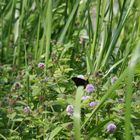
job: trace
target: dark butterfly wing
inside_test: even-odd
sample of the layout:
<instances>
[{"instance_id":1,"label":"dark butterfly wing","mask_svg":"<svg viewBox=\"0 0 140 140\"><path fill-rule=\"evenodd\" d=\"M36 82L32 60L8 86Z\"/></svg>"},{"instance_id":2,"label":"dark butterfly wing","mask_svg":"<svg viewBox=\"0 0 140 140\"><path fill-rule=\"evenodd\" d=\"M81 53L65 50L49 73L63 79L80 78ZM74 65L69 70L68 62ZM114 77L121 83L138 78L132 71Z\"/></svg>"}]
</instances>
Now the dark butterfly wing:
<instances>
[{"instance_id":1,"label":"dark butterfly wing","mask_svg":"<svg viewBox=\"0 0 140 140\"><path fill-rule=\"evenodd\" d=\"M77 77L73 77L72 79L76 85L78 88L78 86L82 86L86 87L87 83L88 85L88 80L85 80Z\"/></svg>"}]
</instances>

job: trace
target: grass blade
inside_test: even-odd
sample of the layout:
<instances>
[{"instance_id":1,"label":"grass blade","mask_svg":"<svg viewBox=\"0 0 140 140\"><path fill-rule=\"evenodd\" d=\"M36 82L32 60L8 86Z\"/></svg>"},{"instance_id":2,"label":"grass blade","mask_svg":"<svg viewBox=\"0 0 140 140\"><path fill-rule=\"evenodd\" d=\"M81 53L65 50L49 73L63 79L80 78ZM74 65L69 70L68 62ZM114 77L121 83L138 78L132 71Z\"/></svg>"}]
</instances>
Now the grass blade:
<instances>
[{"instance_id":1,"label":"grass blade","mask_svg":"<svg viewBox=\"0 0 140 140\"><path fill-rule=\"evenodd\" d=\"M139 42L132 56L132 57L128 71L128 77L126 94L125 101L125 140L132 139L131 134L131 127L130 129L131 121L131 106L133 90L132 83L134 79L134 70L138 60L140 58L139 53L140 55L140 42Z\"/></svg>"},{"instance_id":2,"label":"grass blade","mask_svg":"<svg viewBox=\"0 0 140 140\"><path fill-rule=\"evenodd\" d=\"M59 43L62 43L63 41L69 26L71 22L78 7L80 0L77 0L70 15L66 24L58 40Z\"/></svg>"},{"instance_id":3,"label":"grass blade","mask_svg":"<svg viewBox=\"0 0 140 140\"><path fill-rule=\"evenodd\" d=\"M75 138L76 140L80 140L81 139L80 124L80 120L81 108L80 110L81 102L81 98L83 94L83 87L78 87L76 94L75 104L74 113L73 119L74 123Z\"/></svg>"}]
</instances>

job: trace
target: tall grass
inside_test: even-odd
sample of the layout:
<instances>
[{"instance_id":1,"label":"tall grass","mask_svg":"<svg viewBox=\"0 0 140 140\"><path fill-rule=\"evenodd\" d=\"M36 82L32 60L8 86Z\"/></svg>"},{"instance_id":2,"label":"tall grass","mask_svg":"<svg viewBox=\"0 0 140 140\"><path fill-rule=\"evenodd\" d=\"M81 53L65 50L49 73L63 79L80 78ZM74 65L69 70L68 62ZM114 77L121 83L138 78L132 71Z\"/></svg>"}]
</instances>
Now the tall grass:
<instances>
[{"instance_id":1,"label":"tall grass","mask_svg":"<svg viewBox=\"0 0 140 140\"><path fill-rule=\"evenodd\" d=\"M73 117L74 126L76 139L80 139L87 126L90 126L93 119L108 100L108 99L117 98L114 92L119 88L121 84L126 86L125 101L125 115L123 119L125 123L124 128L124 139L128 140L131 139L132 130L131 125L131 117L132 113L131 109L133 90L132 85L135 75L135 69L139 58L140 20L140 4L139 0L93 0L95 1L87 0L34 0L0 0L0 64L10 64L13 66L17 66L20 68L25 67L26 75L26 86L28 97L28 106L32 100L30 88L31 85L30 80L30 66L32 61L34 66L43 61L46 65L44 75L50 75L54 76L57 82L57 72L61 70L62 76L68 66L69 76L71 76L71 68L74 74L78 74L83 73L88 76L91 77L97 72L101 71L104 75L101 80L104 82L103 86L106 86L108 80L113 74L119 77L116 83L109 88L101 99L100 102L87 118L81 123L79 114L81 105L80 100L83 93L82 89L78 88L76 96L76 111ZM95 136L95 133L110 120L105 120L99 127L92 131L87 137ZM58 127L51 132L49 137L54 138L59 132L63 130L62 127ZM3 139L7 139L1 133L0 135ZM51 69L52 74L50 74L49 69ZM60 66L62 65L66 66L63 68ZM123 80L127 78L127 82ZM55 70L57 67L59 70Z\"/></svg>"}]
</instances>

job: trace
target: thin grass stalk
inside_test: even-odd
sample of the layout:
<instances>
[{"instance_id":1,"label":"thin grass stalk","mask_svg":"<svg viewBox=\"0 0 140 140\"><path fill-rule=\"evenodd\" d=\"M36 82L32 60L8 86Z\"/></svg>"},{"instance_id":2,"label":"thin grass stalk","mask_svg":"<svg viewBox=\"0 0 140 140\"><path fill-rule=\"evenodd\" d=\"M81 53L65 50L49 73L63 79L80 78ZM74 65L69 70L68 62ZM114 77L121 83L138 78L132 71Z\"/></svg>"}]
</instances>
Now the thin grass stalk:
<instances>
[{"instance_id":1,"label":"thin grass stalk","mask_svg":"<svg viewBox=\"0 0 140 140\"><path fill-rule=\"evenodd\" d=\"M81 140L81 134L80 130L81 124L80 126L81 114L81 108L80 110L81 106L81 100L80 100L83 94L83 87L78 87L76 94L76 96L74 108L74 113L73 117L74 125L74 129L75 135L74 133L75 137L75 140Z\"/></svg>"},{"instance_id":2,"label":"thin grass stalk","mask_svg":"<svg viewBox=\"0 0 140 140\"><path fill-rule=\"evenodd\" d=\"M42 37L39 43L39 47L37 57L37 62L42 61L41 58L42 60L42 55L45 44L45 33L43 33Z\"/></svg>"},{"instance_id":3,"label":"thin grass stalk","mask_svg":"<svg viewBox=\"0 0 140 140\"><path fill-rule=\"evenodd\" d=\"M140 55L140 41L139 41L135 50L134 51L133 56L132 54L132 59L131 59L128 71L128 75L127 88L125 96L125 140L130 140L132 139L131 128L131 106L132 100L133 88L132 84L134 79L134 71L135 67L138 62L139 57L140 59L139 53Z\"/></svg>"},{"instance_id":4,"label":"thin grass stalk","mask_svg":"<svg viewBox=\"0 0 140 140\"><path fill-rule=\"evenodd\" d=\"M81 11L82 13L80 19L81 23L80 21L80 25L76 38L78 38L76 41L75 46L78 46L79 42L79 36L81 31L84 27L86 23L87 19L86 12L88 8L88 3L85 4L87 5L84 5ZM73 47L71 57L70 67L74 67L73 66L74 59L75 51L78 51L77 47ZM88 68L87 69L88 72L88 69L91 67ZM86 63L88 64L88 62ZM88 65L86 66L88 67Z\"/></svg>"},{"instance_id":5,"label":"thin grass stalk","mask_svg":"<svg viewBox=\"0 0 140 140\"><path fill-rule=\"evenodd\" d=\"M7 140L7 138L1 134L0 133L0 137L4 140Z\"/></svg>"},{"instance_id":6,"label":"thin grass stalk","mask_svg":"<svg viewBox=\"0 0 140 140\"><path fill-rule=\"evenodd\" d=\"M18 64L19 66L21 59L21 45L22 33L21 35L23 28L23 24L24 20L23 19L24 17L25 7L27 3L27 0L23 0L25 1L20 1L21 13L20 18L19 16L20 19L19 24L19 28L18 32L19 30L18 37L18 43L17 48L16 52L17 50L16 55L17 53L16 64Z\"/></svg>"},{"instance_id":7,"label":"thin grass stalk","mask_svg":"<svg viewBox=\"0 0 140 140\"><path fill-rule=\"evenodd\" d=\"M48 61L50 52L50 48L51 34L51 30L52 26L51 28L52 22L52 3L53 5L52 0L48 0L47 14L46 17L46 46L45 59L46 69L48 65Z\"/></svg>"},{"instance_id":8,"label":"thin grass stalk","mask_svg":"<svg viewBox=\"0 0 140 140\"><path fill-rule=\"evenodd\" d=\"M122 62L120 73L125 69L125 66L128 61L128 56L131 52L133 48L132 48L134 40L135 34L134 36L136 29L136 23L135 21L133 28L130 40L129 41L127 44L125 51L123 63Z\"/></svg>"},{"instance_id":9,"label":"thin grass stalk","mask_svg":"<svg viewBox=\"0 0 140 140\"><path fill-rule=\"evenodd\" d=\"M111 41L112 35L112 28L113 16L112 12L113 14L112 10L113 12L113 4L111 0L110 3L106 3L106 7L108 7L104 10L106 10L105 13L104 18L105 22L104 27L105 34L104 39L105 43L104 44L104 51L103 49L102 54L103 52L102 57L107 54L105 53L108 51L109 45ZM101 63L100 66L101 68Z\"/></svg>"},{"instance_id":10,"label":"thin grass stalk","mask_svg":"<svg viewBox=\"0 0 140 140\"><path fill-rule=\"evenodd\" d=\"M92 44L93 32L92 23L90 15L90 0L88 0L87 5L87 10L88 8L87 12L88 16L87 14L88 26L88 30L89 42L88 46L85 46L91 48ZM90 74L92 71L92 62L90 58L90 53L89 49L85 49L86 53L86 60L87 70L87 74Z\"/></svg>"},{"instance_id":11,"label":"thin grass stalk","mask_svg":"<svg viewBox=\"0 0 140 140\"><path fill-rule=\"evenodd\" d=\"M101 4L101 0L98 0L97 3L97 7L96 12L97 10L96 15L96 26L94 34L93 42L91 48L90 59L93 60L93 57L95 53L96 43L99 44L96 42L98 37L97 38L99 27L99 22L100 10Z\"/></svg>"},{"instance_id":12,"label":"thin grass stalk","mask_svg":"<svg viewBox=\"0 0 140 140\"><path fill-rule=\"evenodd\" d=\"M28 90L26 90L28 101L27 99L28 103L28 107L30 103L30 95L31 97L30 92L30 79L29 72L28 63L27 52L26 45L24 45L24 47L25 57L24 55L25 62L26 76L26 81L25 85L26 83L26 89Z\"/></svg>"},{"instance_id":13,"label":"thin grass stalk","mask_svg":"<svg viewBox=\"0 0 140 140\"><path fill-rule=\"evenodd\" d=\"M41 26L42 22L45 23L45 21L44 17L41 16L44 15L42 8L43 10L43 0L41 0L39 4L39 1L36 1L36 4L39 11L40 11L39 15L38 19L39 18L38 24L37 35L36 39L35 54L35 58L37 63L41 60L41 56L43 51L45 39L44 31L42 34L43 34L41 40L40 37Z\"/></svg>"},{"instance_id":14,"label":"thin grass stalk","mask_svg":"<svg viewBox=\"0 0 140 140\"><path fill-rule=\"evenodd\" d=\"M115 35L114 33L113 38L111 42L108 50L106 55L102 64L102 68L104 68L105 67L108 60L111 55L111 53L112 53L114 49L120 34L122 30L122 28L123 28L127 18L132 7L135 1L136 0L132 0L130 3L126 12L124 15L123 17L122 15L122 19L117 29L116 30Z\"/></svg>"},{"instance_id":15,"label":"thin grass stalk","mask_svg":"<svg viewBox=\"0 0 140 140\"><path fill-rule=\"evenodd\" d=\"M64 22L66 25L66 21L68 14L67 12L68 8L68 0L65 0L66 5L65 8L64 13L65 19L64 17Z\"/></svg>"},{"instance_id":16,"label":"thin grass stalk","mask_svg":"<svg viewBox=\"0 0 140 140\"><path fill-rule=\"evenodd\" d=\"M93 32L93 27L92 23L90 9L91 11L90 7L91 1L89 0L88 1L86 5L87 5L86 8L87 6L88 19L88 27L89 41L89 46L91 49L92 37L93 39L93 34L94 30Z\"/></svg>"},{"instance_id":17,"label":"thin grass stalk","mask_svg":"<svg viewBox=\"0 0 140 140\"><path fill-rule=\"evenodd\" d=\"M110 68L103 77L103 79L107 77L114 69L122 63L123 63L124 59L124 58L118 61L113 65L110 67ZM128 56L127 60L129 58ZM123 72L123 71L122 70L122 72ZM121 73L120 72L120 74L121 74Z\"/></svg>"},{"instance_id":18,"label":"thin grass stalk","mask_svg":"<svg viewBox=\"0 0 140 140\"><path fill-rule=\"evenodd\" d=\"M10 18L8 22L8 31L7 40L6 47L5 56L5 60L9 60L9 58L10 50L9 52L10 46L10 38L12 30L12 28L13 16L15 4L15 0L13 0L11 8Z\"/></svg>"},{"instance_id":19,"label":"thin grass stalk","mask_svg":"<svg viewBox=\"0 0 140 140\"><path fill-rule=\"evenodd\" d=\"M2 32L3 34L4 21L3 20L4 18L2 14L0 14L0 18L1 22L0 27L1 32L0 35L0 40L3 45L3 42L4 38ZM1 54L0 59L1 57L0 61L2 64L4 55L4 48L2 44L1 50Z\"/></svg>"},{"instance_id":20,"label":"thin grass stalk","mask_svg":"<svg viewBox=\"0 0 140 140\"><path fill-rule=\"evenodd\" d=\"M106 36L107 35L106 32L106 27L104 27L104 33L101 44L99 52L98 57L96 60L96 62L94 70L95 72L100 68L103 56L105 48L105 44Z\"/></svg>"},{"instance_id":21,"label":"thin grass stalk","mask_svg":"<svg viewBox=\"0 0 140 140\"><path fill-rule=\"evenodd\" d=\"M122 8L120 7L122 7L121 4L121 0L118 0L119 10L120 12Z\"/></svg>"},{"instance_id":22,"label":"thin grass stalk","mask_svg":"<svg viewBox=\"0 0 140 140\"><path fill-rule=\"evenodd\" d=\"M39 44L39 37L40 33L39 35L40 31L40 20L41 20L39 15L38 27L37 28L37 33L36 42L35 51L34 49L35 55L34 53L35 57L35 59L38 63L38 58L37 60L38 56L37 58Z\"/></svg>"},{"instance_id":23,"label":"thin grass stalk","mask_svg":"<svg viewBox=\"0 0 140 140\"><path fill-rule=\"evenodd\" d=\"M127 0L124 0L122 6L120 10L122 10L120 12L120 16L118 26L121 22L123 14L126 4ZM120 4L120 3L119 2L119 4Z\"/></svg>"},{"instance_id":24,"label":"thin grass stalk","mask_svg":"<svg viewBox=\"0 0 140 140\"><path fill-rule=\"evenodd\" d=\"M3 13L0 13L2 20L1 18L2 30L2 34L1 32L2 41L1 39L2 45L1 53L2 55L2 61L4 60L8 61L6 60L9 60L9 54L10 44L10 40L12 29L13 16L15 4L15 0L11 0L8 4L3 7L2 12ZM4 39L4 35L6 35L5 37Z\"/></svg>"},{"instance_id":25,"label":"thin grass stalk","mask_svg":"<svg viewBox=\"0 0 140 140\"><path fill-rule=\"evenodd\" d=\"M128 73L127 88L126 92L127 90L127 92L125 96L125 140L131 140L132 139L131 135L131 131L130 127L131 123L131 107L132 93L133 92L132 85L133 80L134 76L134 68L129 68Z\"/></svg>"},{"instance_id":26,"label":"thin grass stalk","mask_svg":"<svg viewBox=\"0 0 140 140\"><path fill-rule=\"evenodd\" d=\"M58 42L61 43L62 43L64 39L68 29L73 18L78 7L80 0L77 0L73 8L72 12L71 12L66 24L59 38L58 37Z\"/></svg>"},{"instance_id":27,"label":"thin grass stalk","mask_svg":"<svg viewBox=\"0 0 140 140\"><path fill-rule=\"evenodd\" d=\"M107 1L105 0L102 2L101 17L100 23L103 29L104 29L103 34L103 36L100 48L98 56L96 60L96 62L95 66L94 71L97 71L99 68L101 63L102 57L103 59L103 54L105 45L106 35L106 27L104 26L106 26L104 22L103 22L105 14L106 7Z\"/></svg>"},{"instance_id":28,"label":"thin grass stalk","mask_svg":"<svg viewBox=\"0 0 140 140\"><path fill-rule=\"evenodd\" d=\"M19 20L20 14L20 10L19 12L20 7L20 3L19 2L17 3L16 1L15 8L16 8L15 11L15 19L17 19L14 26L14 34L13 32L14 36L14 44L16 44L19 34L19 24L20 18ZM17 46L15 46L13 54L13 65L16 64L17 50Z\"/></svg>"}]
</instances>

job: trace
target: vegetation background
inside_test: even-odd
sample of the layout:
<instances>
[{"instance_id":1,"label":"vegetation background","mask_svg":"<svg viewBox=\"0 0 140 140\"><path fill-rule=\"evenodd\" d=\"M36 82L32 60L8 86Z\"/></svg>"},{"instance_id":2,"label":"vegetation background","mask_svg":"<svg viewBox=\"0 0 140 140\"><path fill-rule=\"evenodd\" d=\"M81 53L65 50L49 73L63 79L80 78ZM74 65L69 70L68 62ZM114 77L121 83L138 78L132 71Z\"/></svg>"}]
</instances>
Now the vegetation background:
<instances>
[{"instance_id":1,"label":"vegetation background","mask_svg":"<svg viewBox=\"0 0 140 140\"><path fill-rule=\"evenodd\" d=\"M140 140L140 128L139 124L140 120L140 33L140 0L1 0L0 3L0 90L0 138L6 140L25 140L44 139L48 140L55 139L83 139L92 140L96 139L119 140ZM94 85L96 89L94 93L90 94L91 99L84 101L80 100L83 95L90 95L81 87L76 88L71 78L81 74L88 78L90 83ZM116 131L110 134L106 132L106 127L109 122L114 122L117 127ZM66 108L68 104L73 104L75 110L73 116L67 116ZM89 107L89 103L94 100L98 102L97 106L94 108ZM45 64L43 68L38 67L39 63Z\"/></svg>"}]
</instances>

